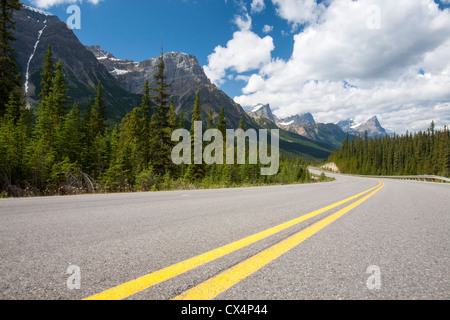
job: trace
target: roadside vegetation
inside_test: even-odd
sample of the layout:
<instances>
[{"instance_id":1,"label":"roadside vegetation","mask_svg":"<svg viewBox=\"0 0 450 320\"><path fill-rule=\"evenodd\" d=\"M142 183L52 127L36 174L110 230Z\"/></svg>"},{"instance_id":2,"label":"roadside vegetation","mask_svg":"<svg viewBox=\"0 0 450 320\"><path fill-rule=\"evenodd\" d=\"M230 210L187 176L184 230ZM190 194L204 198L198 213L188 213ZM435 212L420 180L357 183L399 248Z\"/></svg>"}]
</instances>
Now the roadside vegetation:
<instances>
[{"instance_id":1,"label":"roadside vegetation","mask_svg":"<svg viewBox=\"0 0 450 320\"><path fill-rule=\"evenodd\" d=\"M369 175L388 175L392 176L413 175L435 175L445 177L450 177L450 134L449 130L446 126L441 130L437 130L433 121L428 130L424 132L408 133L404 135L387 136L380 138L369 139L367 136L361 137L346 138L343 143L340 149L330 156L329 162L335 163L342 173Z\"/></svg>"},{"instance_id":2,"label":"roadside vegetation","mask_svg":"<svg viewBox=\"0 0 450 320\"><path fill-rule=\"evenodd\" d=\"M175 143L171 139L171 133L178 128L185 128L186 122L183 115L177 115L167 93L169 85L165 82L163 54L159 62L158 71L154 77L155 89L151 89L147 80L141 105L135 108L118 123L108 127L102 84L98 83L96 96L82 109L78 103L68 106L67 86L62 63L54 59L49 45L41 75L41 90L36 113L26 106L26 101L20 80L8 91L8 98L0 103L0 197L19 197L49 195L66 195L88 193L148 191L237 187L326 181L322 178L315 179L308 171L306 162L297 158L281 157L278 174L264 177L260 172L261 164L248 164L248 153L246 164L211 164L174 165L170 155ZM223 108L215 124L210 116L206 119L201 119L201 100L198 94L193 109L192 122L201 120L207 123L208 128L216 128L225 134L226 126L226 115ZM10 63L14 65L14 56L10 54ZM242 120L239 128L246 130ZM15 74L13 79L20 78L20 74Z\"/></svg>"}]
</instances>

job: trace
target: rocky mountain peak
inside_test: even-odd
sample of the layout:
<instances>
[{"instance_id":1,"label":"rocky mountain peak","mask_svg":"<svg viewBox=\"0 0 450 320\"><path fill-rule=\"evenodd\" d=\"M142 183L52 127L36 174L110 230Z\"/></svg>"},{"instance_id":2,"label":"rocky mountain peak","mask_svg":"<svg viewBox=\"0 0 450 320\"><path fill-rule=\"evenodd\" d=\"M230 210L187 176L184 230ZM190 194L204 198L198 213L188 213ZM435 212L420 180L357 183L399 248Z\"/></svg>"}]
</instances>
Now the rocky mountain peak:
<instances>
[{"instance_id":1,"label":"rocky mountain peak","mask_svg":"<svg viewBox=\"0 0 450 320\"><path fill-rule=\"evenodd\" d=\"M180 52L168 52L163 54L165 66L164 74L166 77L166 82L171 85L168 89L168 92L173 99L177 114L183 111L186 119L190 119L195 99L196 93L199 92L201 101L201 108L206 115L211 108L213 112L213 118L218 117L221 107L224 107L226 113L227 121L231 126L237 126L241 118L246 116L244 110L223 92L211 83L195 56ZM122 59L118 59L112 54L104 50L99 46L87 46L86 48L95 55L97 59L118 82L126 91L136 94L143 94L146 79L151 87L155 86L153 77L156 73L160 57L147 59L139 62L131 60Z\"/></svg>"},{"instance_id":2,"label":"rocky mountain peak","mask_svg":"<svg viewBox=\"0 0 450 320\"><path fill-rule=\"evenodd\" d=\"M87 49L91 51L96 57L119 82L127 91L137 94L141 94L144 88L145 80L152 82L153 76L157 71L157 66L160 58L152 58L144 61L138 62L132 60L122 59L118 59L112 54L104 50L99 46L87 46ZM168 52L163 55L165 66L165 74L167 78L167 82L176 87L170 89L176 91L181 90L193 81L207 85L211 84L195 56L179 52Z\"/></svg>"},{"instance_id":3,"label":"rocky mountain peak","mask_svg":"<svg viewBox=\"0 0 450 320\"><path fill-rule=\"evenodd\" d=\"M337 123L338 126L345 132L352 134L360 135L364 135L367 130L367 132L369 137L381 136L385 136L387 133L385 129L381 125L376 115L371 118L362 124L357 123L351 119L344 120Z\"/></svg>"},{"instance_id":4,"label":"rocky mountain peak","mask_svg":"<svg viewBox=\"0 0 450 320\"><path fill-rule=\"evenodd\" d=\"M86 46L87 49L93 53L98 60L109 59L113 60L116 59L113 54L104 50L98 45L94 45L92 46Z\"/></svg>"},{"instance_id":5,"label":"rocky mountain peak","mask_svg":"<svg viewBox=\"0 0 450 320\"><path fill-rule=\"evenodd\" d=\"M250 108L247 112L250 116L255 117L267 119L275 123L277 119L276 118L273 114L269 104L264 104L260 103Z\"/></svg>"},{"instance_id":6,"label":"rocky mountain peak","mask_svg":"<svg viewBox=\"0 0 450 320\"><path fill-rule=\"evenodd\" d=\"M279 120L279 124L282 125L291 125L305 123L315 124L316 122L314 118L311 113L306 113L304 114L299 114L284 118L280 119Z\"/></svg>"}]
</instances>

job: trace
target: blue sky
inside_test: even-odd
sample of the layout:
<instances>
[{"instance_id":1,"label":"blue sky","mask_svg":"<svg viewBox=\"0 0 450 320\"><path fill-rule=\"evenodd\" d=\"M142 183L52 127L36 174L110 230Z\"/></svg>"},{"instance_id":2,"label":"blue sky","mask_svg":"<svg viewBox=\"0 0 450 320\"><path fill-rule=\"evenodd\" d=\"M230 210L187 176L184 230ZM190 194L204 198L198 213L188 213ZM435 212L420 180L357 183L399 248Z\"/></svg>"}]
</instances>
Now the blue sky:
<instances>
[{"instance_id":1,"label":"blue sky","mask_svg":"<svg viewBox=\"0 0 450 320\"><path fill-rule=\"evenodd\" d=\"M225 45L232 35L238 28L234 23L235 16L242 13L242 3L234 0L171 0L143 1L104 0L95 5L88 1L80 2L74 2L81 8L81 30L73 30L82 43L88 45L100 45L103 49L112 53L118 58L140 61L156 57L160 54L161 41L164 41L164 51L168 52L175 51L188 53L196 56L202 66L207 64L209 56L217 45ZM273 53L280 58L288 59L292 51L293 39L288 35L290 28L288 23L274 14L274 9L272 3L267 3L267 10L256 15L253 20L253 31L264 37L263 29L266 24L275 27L270 33L275 36L276 48ZM66 11L72 1L61 1L59 5L40 7L58 16L62 21L66 21L70 15ZM24 3L37 7L38 1L25 0ZM230 91L238 93L234 87L230 82ZM41 1L41 3L55 3L55 1ZM248 10L252 9L249 2Z\"/></svg>"},{"instance_id":2,"label":"blue sky","mask_svg":"<svg viewBox=\"0 0 450 320\"><path fill-rule=\"evenodd\" d=\"M195 55L212 81L245 108L260 103L269 103L279 117L310 111L320 122L336 122L350 117L360 123L376 114L387 129L399 131L425 129L433 119L439 126L450 125L450 8L450 0L435 1L431 0L205 0L159 0L155 1L91 0L23 0L27 4L51 12L65 22L70 15L65 11L70 4L77 4L81 10L81 30L74 31L84 45L99 45L119 58L140 61L159 56L162 40L165 52L178 51Z\"/></svg>"},{"instance_id":3,"label":"blue sky","mask_svg":"<svg viewBox=\"0 0 450 320\"><path fill-rule=\"evenodd\" d=\"M236 15L242 14L244 2L233 0L159 0L143 1L104 0L94 4L89 1L41 1L25 0L24 3L46 10L58 16L64 22L71 16L67 13L67 9L73 2L81 8L81 29L73 31L84 45L100 45L103 49L112 53L119 59L130 59L136 61L141 61L159 56L161 49L161 44L163 40L165 52L177 51L195 55L202 66L208 64L208 57L218 45L225 45L232 35L238 28L234 22ZM273 27L271 33L276 43L273 55L288 60L292 52L293 38L289 36L290 26L286 21L276 15L272 3L267 2L265 10L254 15L252 30L264 37L263 29L266 24ZM221 89L232 97L239 94L243 84L242 81L227 81L221 85ZM251 11L251 2L246 7Z\"/></svg>"}]
</instances>

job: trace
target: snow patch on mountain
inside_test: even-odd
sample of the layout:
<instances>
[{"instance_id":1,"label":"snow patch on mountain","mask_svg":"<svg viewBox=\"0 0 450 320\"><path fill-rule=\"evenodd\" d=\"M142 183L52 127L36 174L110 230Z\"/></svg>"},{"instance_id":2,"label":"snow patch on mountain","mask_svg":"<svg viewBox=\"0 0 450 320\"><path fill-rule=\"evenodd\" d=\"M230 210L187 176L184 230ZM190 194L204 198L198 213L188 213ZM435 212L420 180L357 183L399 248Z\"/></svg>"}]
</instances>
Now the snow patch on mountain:
<instances>
[{"instance_id":1,"label":"snow patch on mountain","mask_svg":"<svg viewBox=\"0 0 450 320\"><path fill-rule=\"evenodd\" d=\"M29 70L30 64L36 52L37 47L40 41L40 39L47 25L45 24L44 27L38 33L37 41L36 42L34 46L33 51L29 58L26 69L25 84L25 92L26 96L28 94L29 84ZM44 23L45 23L48 21L44 21Z\"/></svg>"},{"instance_id":2,"label":"snow patch on mountain","mask_svg":"<svg viewBox=\"0 0 450 320\"><path fill-rule=\"evenodd\" d=\"M262 108L263 107L265 106L263 104L259 104L255 106L249 111L252 112L256 112Z\"/></svg>"},{"instance_id":3,"label":"snow patch on mountain","mask_svg":"<svg viewBox=\"0 0 450 320\"><path fill-rule=\"evenodd\" d=\"M28 6L29 5L22 4L22 5L24 8L37 13L47 16L51 16L54 15L50 13L39 9Z\"/></svg>"},{"instance_id":4,"label":"snow patch on mountain","mask_svg":"<svg viewBox=\"0 0 450 320\"><path fill-rule=\"evenodd\" d=\"M286 126L294 124L295 121L293 120L288 122L284 122L278 123L281 125Z\"/></svg>"},{"instance_id":5,"label":"snow patch on mountain","mask_svg":"<svg viewBox=\"0 0 450 320\"><path fill-rule=\"evenodd\" d=\"M115 68L114 69L114 70L110 72L115 74L117 75L121 75L129 73L129 71L127 70L123 70Z\"/></svg>"}]
</instances>

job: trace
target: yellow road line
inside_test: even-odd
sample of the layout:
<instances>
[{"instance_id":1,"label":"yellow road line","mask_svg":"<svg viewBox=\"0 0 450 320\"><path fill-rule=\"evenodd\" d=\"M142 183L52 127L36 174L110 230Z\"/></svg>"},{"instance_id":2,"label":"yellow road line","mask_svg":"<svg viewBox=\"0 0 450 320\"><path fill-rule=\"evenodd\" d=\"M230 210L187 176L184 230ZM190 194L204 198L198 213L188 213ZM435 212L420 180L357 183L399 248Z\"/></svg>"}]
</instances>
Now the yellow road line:
<instances>
[{"instance_id":1,"label":"yellow road line","mask_svg":"<svg viewBox=\"0 0 450 320\"><path fill-rule=\"evenodd\" d=\"M210 300L214 298L236 284L295 247L310 237L364 202L370 198L385 186L382 184L379 188L370 194L307 228L292 236L269 248L216 276L181 294L173 299L175 300Z\"/></svg>"},{"instance_id":2,"label":"yellow road line","mask_svg":"<svg viewBox=\"0 0 450 320\"><path fill-rule=\"evenodd\" d=\"M157 284L165 281L212 261L250 245L279 232L341 205L359 197L379 187L381 183L376 186L363 192L336 203L315 211L279 225L253 235L197 256L135 279L86 298L83 300L118 300L123 299L149 288Z\"/></svg>"}]
</instances>

